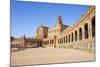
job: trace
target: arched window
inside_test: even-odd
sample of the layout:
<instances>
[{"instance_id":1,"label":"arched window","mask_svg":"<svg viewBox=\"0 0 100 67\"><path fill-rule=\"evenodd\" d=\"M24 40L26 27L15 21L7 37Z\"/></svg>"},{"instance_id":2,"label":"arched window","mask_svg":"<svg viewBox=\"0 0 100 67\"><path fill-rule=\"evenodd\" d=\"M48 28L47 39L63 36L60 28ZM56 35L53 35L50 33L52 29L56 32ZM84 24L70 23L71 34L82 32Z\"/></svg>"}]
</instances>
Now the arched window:
<instances>
[{"instance_id":1,"label":"arched window","mask_svg":"<svg viewBox=\"0 0 100 67\"><path fill-rule=\"evenodd\" d=\"M77 31L75 31L75 41L77 41Z\"/></svg>"},{"instance_id":2,"label":"arched window","mask_svg":"<svg viewBox=\"0 0 100 67\"><path fill-rule=\"evenodd\" d=\"M79 28L79 40L82 40L82 28Z\"/></svg>"},{"instance_id":3,"label":"arched window","mask_svg":"<svg viewBox=\"0 0 100 67\"><path fill-rule=\"evenodd\" d=\"M72 43L73 41L73 32L72 34Z\"/></svg>"},{"instance_id":4,"label":"arched window","mask_svg":"<svg viewBox=\"0 0 100 67\"><path fill-rule=\"evenodd\" d=\"M69 43L70 41L70 33L69 35Z\"/></svg>"},{"instance_id":5,"label":"arched window","mask_svg":"<svg viewBox=\"0 0 100 67\"><path fill-rule=\"evenodd\" d=\"M92 37L95 37L95 17L93 17L92 22Z\"/></svg>"},{"instance_id":6,"label":"arched window","mask_svg":"<svg viewBox=\"0 0 100 67\"><path fill-rule=\"evenodd\" d=\"M87 22L84 26L85 34L85 39L88 39L88 26Z\"/></svg>"}]
</instances>

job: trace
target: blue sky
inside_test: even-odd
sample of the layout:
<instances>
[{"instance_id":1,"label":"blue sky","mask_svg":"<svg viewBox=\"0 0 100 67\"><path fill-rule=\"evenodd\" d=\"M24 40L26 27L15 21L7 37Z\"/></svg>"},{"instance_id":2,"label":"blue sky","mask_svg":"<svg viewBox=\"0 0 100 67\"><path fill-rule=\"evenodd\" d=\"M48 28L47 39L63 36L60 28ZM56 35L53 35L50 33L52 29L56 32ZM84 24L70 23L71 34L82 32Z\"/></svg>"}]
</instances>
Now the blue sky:
<instances>
[{"instance_id":1,"label":"blue sky","mask_svg":"<svg viewBox=\"0 0 100 67\"><path fill-rule=\"evenodd\" d=\"M64 24L68 25L72 25L77 21L78 21L83 14L87 11L89 6L87 5L80 5L64 4L55 4L45 3L31 2L27 2L19 1L11 0L11 36L18 37L19 37L25 34L27 37L31 37L35 36L36 32L38 26L42 24L47 26L50 27L54 27L56 25L57 21L57 19L59 15L62 16L63 25Z\"/></svg>"}]
</instances>

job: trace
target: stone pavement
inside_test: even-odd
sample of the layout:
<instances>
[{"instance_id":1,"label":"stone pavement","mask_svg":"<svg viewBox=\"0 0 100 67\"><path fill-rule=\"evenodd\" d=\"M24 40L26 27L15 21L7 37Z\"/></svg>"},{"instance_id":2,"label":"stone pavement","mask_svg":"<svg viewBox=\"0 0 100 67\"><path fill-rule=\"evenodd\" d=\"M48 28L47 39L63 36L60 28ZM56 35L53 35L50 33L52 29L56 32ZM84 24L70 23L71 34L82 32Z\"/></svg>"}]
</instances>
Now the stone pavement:
<instances>
[{"instance_id":1,"label":"stone pavement","mask_svg":"<svg viewBox=\"0 0 100 67\"><path fill-rule=\"evenodd\" d=\"M72 49L58 48L29 48L31 49L22 50L24 51L12 52L11 55L11 66L20 65L30 65L34 64L32 65L36 64L34 65L41 64L45 64L58 63L73 62L88 61L94 61L95 59L95 55L87 52L85 51L78 50Z\"/></svg>"}]
</instances>

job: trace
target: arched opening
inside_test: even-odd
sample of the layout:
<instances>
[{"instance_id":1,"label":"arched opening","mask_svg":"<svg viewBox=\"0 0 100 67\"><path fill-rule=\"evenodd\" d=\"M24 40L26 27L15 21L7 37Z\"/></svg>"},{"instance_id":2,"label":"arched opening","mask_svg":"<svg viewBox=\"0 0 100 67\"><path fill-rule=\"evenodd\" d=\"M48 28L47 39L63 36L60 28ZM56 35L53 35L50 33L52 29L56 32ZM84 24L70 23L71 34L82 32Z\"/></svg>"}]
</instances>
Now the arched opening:
<instances>
[{"instance_id":1,"label":"arched opening","mask_svg":"<svg viewBox=\"0 0 100 67\"><path fill-rule=\"evenodd\" d=\"M69 35L69 43L70 41L70 33Z\"/></svg>"},{"instance_id":2,"label":"arched opening","mask_svg":"<svg viewBox=\"0 0 100 67\"><path fill-rule=\"evenodd\" d=\"M67 34L66 36L66 44L67 42Z\"/></svg>"},{"instance_id":3,"label":"arched opening","mask_svg":"<svg viewBox=\"0 0 100 67\"><path fill-rule=\"evenodd\" d=\"M79 31L79 40L82 40L82 28L80 28Z\"/></svg>"},{"instance_id":4,"label":"arched opening","mask_svg":"<svg viewBox=\"0 0 100 67\"><path fill-rule=\"evenodd\" d=\"M52 44L54 43L53 39L51 40Z\"/></svg>"},{"instance_id":5,"label":"arched opening","mask_svg":"<svg viewBox=\"0 0 100 67\"><path fill-rule=\"evenodd\" d=\"M51 41L50 39L50 43L51 45Z\"/></svg>"},{"instance_id":6,"label":"arched opening","mask_svg":"<svg viewBox=\"0 0 100 67\"><path fill-rule=\"evenodd\" d=\"M65 36L64 38L64 44L65 42Z\"/></svg>"},{"instance_id":7,"label":"arched opening","mask_svg":"<svg viewBox=\"0 0 100 67\"><path fill-rule=\"evenodd\" d=\"M63 37L62 39L62 44L63 42Z\"/></svg>"},{"instance_id":8,"label":"arched opening","mask_svg":"<svg viewBox=\"0 0 100 67\"><path fill-rule=\"evenodd\" d=\"M62 37L61 39L61 45L62 43Z\"/></svg>"},{"instance_id":9,"label":"arched opening","mask_svg":"<svg viewBox=\"0 0 100 67\"><path fill-rule=\"evenodd\" d=\"M48 39L48 44L50 44L50 41Z\"/></svg>"},{"instance_id":10,"label":"arched opening","mask_svg":"<svg viewBox=\"0 0 100 67\"><path fill-rule=\"evenodd\" d=\"M39 42L39 46L42 47L42 42Z\"/></svg>"},{"instance_id":11,"label":"arched opening","mask_svg":"<svg viewBox=\"0 0 100 67\"><path fill-rule=\"evenodd\" d=\"M61 43L61 37L60 39L60 45Z\"/></svg>"},{"instance_id":12,"label":"arched opening","mask_svg":"<svg viewBox=\"0 0 100 67\"><path fill-rule=\"evenodd\" d=\"M62 38L60 39L61 41L61 45L62 43Z\"/></svg>"},{"instance_id":13,"label":"arched opening","mask_svg":"<svg viewBox=\"0 0 100 67\"><path fill-rule=\"evenodd\" d=\"M49 40L47 42L49 45Z\"/></svg>"},{"instance_id":14,"label":"arched opening","mask_svg":"<svg viewBox=\"0 0 100 67\"><path fill-rule=\"evenodd\" d=\"M45 35L44 38L47 38L47 35Z\"/></svg>"},{"instance_id":15,"label":"arched opening","mask_svg":"<svg viewBox=\"0 0 100 67\"><path fill-rule=\"evenodd\" d=\"M53 41L51 39L51 44L53 44Z\"/></svg>"},{"instance_id":16,"label":"arched opening","mask_svg":"<svg viewBox=\"0 0 100 67\"><path fill-rule=\"evenodd\" d=\"M59 38L58 40L58 45L59 43Z\"/></svg>"},{"instance_id":17,"label":"arched opening","mask_svg":"<svg viewBox=\"0 0 100 67\"><path fill-rule=\"evenodd\" d=\"M77 31L75 31L75 41L77 41Z\"/></svg>"},{"instance_id":18,"label":"arched opening","mask_svg":"<svg viewBox=\"0 0 100 67\"><path fill-rule=\"evenodd\" d=\"M85 39L88 39L88 24L86 23L84 27L85 33Z\"/></svg>"},{"instance_id":19,"label":"arched opening","mask_svg":"<svg viewBox=\"0 0 100 67\"><path fill-rule=\"evenodd\" d=\"M72 34L72 43L73 41L73 32Z\"/></svg>"},{"instance_id":20,"label":"arched opening","mask_svg":"<svg viewBox=\"0 0 100 67\"><path fill-rule=\"evenodd\" d=\"M93 17L92 22L92 37L95 37L95 17Z\"/></svg>"}]
</instances>

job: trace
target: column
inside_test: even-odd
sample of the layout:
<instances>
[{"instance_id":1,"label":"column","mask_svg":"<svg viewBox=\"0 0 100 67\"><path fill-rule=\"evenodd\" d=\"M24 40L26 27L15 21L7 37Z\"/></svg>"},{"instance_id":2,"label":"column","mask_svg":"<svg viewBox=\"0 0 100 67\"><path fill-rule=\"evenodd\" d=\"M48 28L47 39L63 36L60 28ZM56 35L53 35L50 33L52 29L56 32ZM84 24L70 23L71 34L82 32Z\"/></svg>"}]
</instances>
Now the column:
<instances>
[{"instance_id":1,"label":"column","mask_svg":"<svg viewBox=\"0 0 100 67\"><path fill-rule=\"evenodd\" d=\"M89 38L92 38L92 24L91 20L88 20L88 32Z\"/></svg>"}]
</instances>

